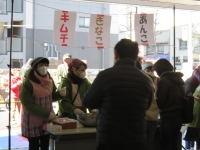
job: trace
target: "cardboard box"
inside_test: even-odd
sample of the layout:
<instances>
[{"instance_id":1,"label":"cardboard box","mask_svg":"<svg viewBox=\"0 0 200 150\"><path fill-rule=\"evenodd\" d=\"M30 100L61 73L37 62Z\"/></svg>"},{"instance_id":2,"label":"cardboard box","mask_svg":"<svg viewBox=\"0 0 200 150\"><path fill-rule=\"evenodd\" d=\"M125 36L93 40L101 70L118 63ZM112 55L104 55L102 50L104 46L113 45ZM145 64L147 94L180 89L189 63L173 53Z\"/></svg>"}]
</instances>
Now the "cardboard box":
<instances>
[{"instance_id":1,"label":"cardboard box","mask_svg":"<svg viewBox=\"0 0 200 150\"><path fill-rule=\"evenodd\" d=\"M57 125L61 125L62 127L62 129L73 129L77 128L77 120L66 118L57 118L53 120L52 119L53 124Z\"/></svg>"}]
</instances>

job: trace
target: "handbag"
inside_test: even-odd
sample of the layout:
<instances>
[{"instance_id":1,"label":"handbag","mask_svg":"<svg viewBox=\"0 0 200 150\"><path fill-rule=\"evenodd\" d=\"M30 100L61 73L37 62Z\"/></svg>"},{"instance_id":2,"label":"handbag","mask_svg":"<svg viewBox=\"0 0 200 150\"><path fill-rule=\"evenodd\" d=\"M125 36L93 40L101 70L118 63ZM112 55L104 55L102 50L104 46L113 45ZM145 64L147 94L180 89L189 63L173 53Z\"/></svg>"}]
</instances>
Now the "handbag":
<instances>
[{"instance_id":1,"label":"handbag","mask_svg":"<svg viewBox=\"0 0 200 150\"><path fill-rule=\"evenodd\" d=\"M182 100L182 123L186 124L192 122L193 118L193 113L194 101L194 97L190 97L186 96L188 97L183 97Z\"/></svg>"}]
</instances>

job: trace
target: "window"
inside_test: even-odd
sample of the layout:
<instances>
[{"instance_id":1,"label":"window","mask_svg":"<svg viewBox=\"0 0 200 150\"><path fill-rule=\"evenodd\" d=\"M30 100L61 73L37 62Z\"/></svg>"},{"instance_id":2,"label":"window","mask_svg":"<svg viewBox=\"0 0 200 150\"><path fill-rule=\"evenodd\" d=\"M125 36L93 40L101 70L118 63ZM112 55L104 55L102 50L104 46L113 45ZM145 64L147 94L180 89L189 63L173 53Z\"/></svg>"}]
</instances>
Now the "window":
<instances>
[{"instance_id":1,"label":"window","mask_svg":"<svg viewBox=\"0 0 200 150\"><path fill-rule=\"evenodd\" d=\"M0 48L1 46L0 51L0 55L6 55L7 54L6 47L6 41L4 40L0 40Z\"/></svg>"},{"instance_id":2,"label":"window","mask_svg":"<svg viewBox=\"0 0 200 150\"><path fill-rule=\"evenodd\" d=\"M158 44L156 45L157 47L157 53L160 53L164 54L164 45L162 44Z\"/></svg>"},{"instance_id":3,"label":"window","mask_svg":"<svg viewBox=\"0 0 200 150\"><path fill-rule=\"evenodd\" d=\"M12 59L11 62L11 67L14 68L21 68L23 64L23 60L21 59Z\"/></svg>"},{"instance_id":4,"label":"window","mask_svg":"<svg viewBox=\"0 0 200 150\"><path fill-rule=\"evenodd\" d=\"M180 59L180 57L176 57L175 60L175 62L181 62Z\"/></svg>"},{"instance_id":5,"label":"window","mask_svg":"<svg viewBox=\"0 0 200 150\"><path fill-rule=\"evenodd\" d=\"M147 55L149 55L154 54L155 50L155 46L147 46Z\"/></svg>"},{"instance_id":6,"label":"window","mask_svg":"<svg viewBox=\"0 0 200 150\"><path fill-rule=\"evenodd\" d=\"M0 14L6 14L7 12L6 7L7 3L6 0L0 0Z\"/></svg>"},{"instance_id":7,"label":"window","mask_svg":"<svg viewBox=\"0 0 200 150\"><path fill-rule=\"evenodd\" d=\"M200 43L198 44L196 44L198 45L194 47L194 52L200 52Z\"/></svg>"},{"instance_id":8,"label":"window","mask_svg":"<svg viewBox=\"0 0 200 150\"><path fill-rule=\"evenodd\" d=\"M179 40L179 50L186 50L187 48L187 41Z\"/></svg>"},{"instance_id":9,"label":"window","mask_svg":"<svg viewBox=\"0 0 200 150\"><path fill-rule=\"evenodd\" d=\"M193 62L199 62L199 59L193 59Z\"/></svg>"},{"instance_id":10,"label":"window","mask_svg":"<svg viewBox=\"0 0 200 150\"><path fill-rule=\"evenodd\" d=\"M200 46L194 48L194 52L200 52Z\"/></svg>"},{"instance_id":11,"label":"window","mask_svg":"<svg viewBox=\"0 0 200 150\"><path fill-rule=\"evenodd\" d=\"M89 28L90 22L90 18L88 17L79 17L79 27Z\"/></svg>"},{"instance_id":12,"label":"window","mask_svg":"<svg viewBox=\"0 0 200 150\"><path fill-rule=\"evenodd\" d=\"M12 51L15 52L22 52L22 38L12 38ZM10 39L8 36L7 41L7 50L9 53L10 49Z\"/></svg>"},{"instance_id":13,"label":"window","mask_svg":"<svg viewBox=\"0 0 200 150\"><path fill-rule=\"evenodd\" d=\"M183 62L188 62L188 56L183 56Z\"/></svg>"},{"instance_id":14,"label":"window","mask_svg":"<svg viewBox=\"0 0 200 150\"><path fill-rule=\"evenodd\" d=\"M23 12L22 7L23 9L23 0L15 0L14 3L13 9L14 13L22 13ZM7 11L10 12L11 12L11 8L12 0L7 0Z\"/></svg>"},{"instance_id":15,"label":"window","mask_svg":"<svg viewBox=\"0 0 200 150\"><path fill-rule=\"evenodd\" d=\"M157 54L164 54L164 44L157 44L156 46L152 45L153 46L147 46L147 55L154 54L156 51L157 48Z\"/></svg>"}]
</instances>

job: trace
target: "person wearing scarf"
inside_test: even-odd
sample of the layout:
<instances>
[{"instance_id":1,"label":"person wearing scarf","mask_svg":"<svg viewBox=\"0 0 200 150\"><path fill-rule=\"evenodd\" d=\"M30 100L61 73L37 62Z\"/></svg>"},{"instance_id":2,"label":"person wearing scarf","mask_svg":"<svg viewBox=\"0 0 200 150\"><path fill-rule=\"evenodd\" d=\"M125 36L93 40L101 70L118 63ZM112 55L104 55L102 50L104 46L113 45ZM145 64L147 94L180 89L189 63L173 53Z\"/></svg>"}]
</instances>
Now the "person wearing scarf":
<instances>
[{"instance_id":1,"label":"person wearing scarf","mask_svg":"<svg viewBox=\"0 0 200 150\"><path fill-rule=\"evenodd\" d=\"M22 84L20 90L20 99L22 103L23 107L22 112L22 118L21 125L22 135L28 139L29 143L29 150L39 150L40 147L41 149L42 150L48 150L49 148L49 134L46 134L44 130L43 129L43 125L50 122L52 120L56 118L55 114L53 110L52 103L54 101L59 100L63 97L62 96L66 95L66 89L65 87L57 91L56 87L47 69L49 65L49 61L47 58L39 57L35 59L34 59L32 63L31 64L31 69L27 71L25 75L25 79Z\"/></svg>"},{"instance_id":2,"label":"person wearing scarf","mask_svg":"<svg viewBox=\"0 0 200 150\"><path fill-rule=\"evenodd\" d=\"M59 106L58 115L60 117L67 117L75 119L77 118L76 115L86 113L86 107L82 104L82 100L83 96L91 85L91 84L86 77L85 79L86 73L87 65L82 61L78 59L73 59L71 63L69 64L68 73L65 77L63 77L61 82L58 88L58 90L64 88L62 87L66 87L67 93L59 102Z\"/></svg>"}]
</instances>

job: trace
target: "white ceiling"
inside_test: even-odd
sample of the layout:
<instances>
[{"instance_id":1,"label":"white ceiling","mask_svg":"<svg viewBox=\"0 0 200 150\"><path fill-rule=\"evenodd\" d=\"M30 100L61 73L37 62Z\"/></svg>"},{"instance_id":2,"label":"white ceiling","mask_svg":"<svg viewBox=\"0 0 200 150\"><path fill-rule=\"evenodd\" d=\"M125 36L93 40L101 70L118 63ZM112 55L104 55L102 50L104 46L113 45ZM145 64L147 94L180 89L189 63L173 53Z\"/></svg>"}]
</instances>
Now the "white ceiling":
<instances>
[{"instance_id":1,"label":"white ceiling","mask_svg":"<svg viewBox=\"0 0 200 150\"><path fill-rule=\"evenodd\" d=\"M78 1L86 1L93 2L110 3L126 4L137 5L147 6L158 7L171 7L175 6L177 8L175 9L180 9L195 10L200 11L200 1L188 0L75 0Z\"/></svg>"}]
</instances>

